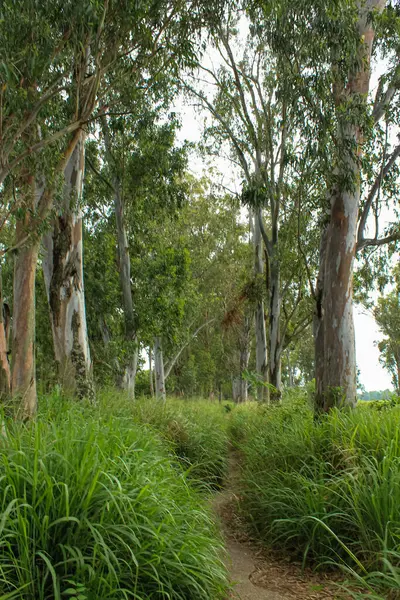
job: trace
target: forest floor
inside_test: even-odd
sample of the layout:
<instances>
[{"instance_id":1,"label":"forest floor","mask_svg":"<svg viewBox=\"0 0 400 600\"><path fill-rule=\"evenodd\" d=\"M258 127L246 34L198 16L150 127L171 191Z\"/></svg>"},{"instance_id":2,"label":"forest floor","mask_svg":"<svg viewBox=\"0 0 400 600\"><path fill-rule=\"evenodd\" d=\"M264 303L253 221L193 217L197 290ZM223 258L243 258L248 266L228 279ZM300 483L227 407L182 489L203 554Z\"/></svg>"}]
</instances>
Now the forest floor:
<instances>
[{"instance_id":1,"label":"forest floor","mask_svg":"<svg viewBox=\"0 0 400 600\"><path fill-rule=\"evenodd\" d=\"M213 509L220 520L227 553L227 566L229 570L231 580L234 585L231 597L234 600L319 600L333 599L342 600L349 597L340 592L335 582L339 577L314 572L308 569L302 570L301 565L287 560L265 550L255 541L250 539L240 518L238 508L239 499L236 493L239 464L238 457L235 452L231 452L229 474L224 489L216 494L213 499Z\"/></svg>"}]
</instances>

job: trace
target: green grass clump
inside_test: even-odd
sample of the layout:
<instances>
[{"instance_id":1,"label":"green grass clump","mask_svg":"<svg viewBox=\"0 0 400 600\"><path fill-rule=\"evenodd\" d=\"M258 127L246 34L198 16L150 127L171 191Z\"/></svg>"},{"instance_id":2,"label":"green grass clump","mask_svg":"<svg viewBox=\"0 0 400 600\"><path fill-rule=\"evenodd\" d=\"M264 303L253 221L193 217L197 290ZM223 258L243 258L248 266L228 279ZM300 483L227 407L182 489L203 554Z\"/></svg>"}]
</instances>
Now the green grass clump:
<instances>
[{"instance_id":1,"label":"green grass clump","mask_svg":"<svg viewBox=\"0 0 400 600\"><path fill-rule=\"evenodd\" d=\"M174 466L162 443L147 427L132 423L132 419L122 415L110 416L98 409L59 400L58 411L54 402L42 409L37 422L26 425L10 424L6 438L0 439L0 599L41 600L74 598L81 600L129 599L212 600L226 598L226 575L221 560L221 543L213 523L197 492L192 489L179 467Z\"/></svg>"},{"instance_id":2,"label":"green grass clump","mask_svg":"<svg viewBox=\"0 0 400 600\"><path fill-rule=\"evenodd\" d=\"M227 415L223 405L202 400L178 400L169 398L165 404L151 399L138 399L134 402L117 392L105 392L100 400L103 408L131 418L136 422L149 425L165 440L173 452L187 471L191 479L201 486L212 487L220 487L226 474L228 450Z\"/></svg>"},{"instance_id":3,"label":"green grass clump","mask_svg":"<svg viewBox=\"0 0 400 600\"><path fill-rule=\"evenodd\" d=\"M242 487L242 509L253 529L265 543L315 563L344 563L364 575L369 571L380 571L393 580L393 569L400 567L400 450L398 425L400 417L399 407L383 411L368 411L364 409L347 412L336 411L316 422L304 398L298 401L276 407L243 408L232 415L231 431L243 457Z\"/></svg>"}]
</instances>

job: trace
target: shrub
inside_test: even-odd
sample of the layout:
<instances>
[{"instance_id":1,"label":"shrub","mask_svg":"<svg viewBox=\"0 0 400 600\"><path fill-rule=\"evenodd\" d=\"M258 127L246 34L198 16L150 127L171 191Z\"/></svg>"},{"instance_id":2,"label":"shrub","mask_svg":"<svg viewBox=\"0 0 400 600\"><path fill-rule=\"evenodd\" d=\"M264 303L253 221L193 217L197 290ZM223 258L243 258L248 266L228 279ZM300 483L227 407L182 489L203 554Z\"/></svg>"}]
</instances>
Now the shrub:
<instances>
[{"instance_id":1,"label":"shrub","mask_svg":"<svg viewBox=\"0 0 400 600\"><path fill-rule=\"evenodd\" d=\"M138 599L212 600L226 597L226 579L220 556L221 544L212 521L199 496L188 484L180 469L172 464L161 443L146 427L133 424L131 417L105 415L94 408L59 400L57 415L54 401L50 401L48 408L42 408L39 421L28 425L10 424L6 439L0 441L0 599L37 600L69 598L96 600L133 598Z\"/></svg>"}]
</instances>

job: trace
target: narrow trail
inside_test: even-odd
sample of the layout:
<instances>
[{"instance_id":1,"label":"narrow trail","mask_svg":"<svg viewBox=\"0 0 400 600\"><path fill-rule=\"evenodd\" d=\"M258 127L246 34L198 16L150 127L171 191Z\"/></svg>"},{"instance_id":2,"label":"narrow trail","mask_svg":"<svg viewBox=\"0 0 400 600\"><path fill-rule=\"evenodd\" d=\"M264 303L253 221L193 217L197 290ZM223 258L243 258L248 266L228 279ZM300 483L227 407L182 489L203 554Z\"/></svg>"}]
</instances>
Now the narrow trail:
<instances>
[{"instance_id":1,"label":"narrow trail","mask_svg":"<svg viewBox=\"0 0 400 600\"><path fill-rule=\"evenodd\" d=\"M238 516L238 498L235 493L239 467L236 454L232 452L230 456L230 464L229 473L224 490L215 495L212 504L214 510L220 520L227 553L227 564L234 587L231 596L232 600L325 600L329 599L342 600L346 598L328 577L308 571L302 572L300 565L283 561L268 553L247 537L245 529Z\"/></svg>"}]
</instances>

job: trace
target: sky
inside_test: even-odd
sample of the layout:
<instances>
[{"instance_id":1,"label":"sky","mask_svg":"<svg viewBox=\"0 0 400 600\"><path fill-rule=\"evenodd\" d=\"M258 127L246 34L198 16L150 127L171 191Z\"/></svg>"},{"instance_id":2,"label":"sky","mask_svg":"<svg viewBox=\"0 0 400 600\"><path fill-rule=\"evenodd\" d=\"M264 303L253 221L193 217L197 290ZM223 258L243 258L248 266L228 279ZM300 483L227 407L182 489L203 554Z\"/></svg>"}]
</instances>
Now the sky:
<instances>
[{"instance_id":1,"label":"sky","mask_svg":"<svg viewBox=\"0 0 400 600\"><path fill-rule=\"evenodd\" d=\"M373 316L362 307L354 306L354 316L356 339L356 353L357 365L360 371L360 381L367 391L393 389L390 375L379 362L380 353L376 345L382 336ZM180 141L200 142L201 134L205 115L199 114L199 109L191 106L181 100L175 107L175 111L181 115L182 123L182 128L179 134ZM230 189L239 190L239 180L232 177L232 165L222 158L209 160L207 165L197 154L192 154L189 164L189 169L197 176L208 173L209 165L217 168L224 184Z\"/></svg>"}]
</instances>

